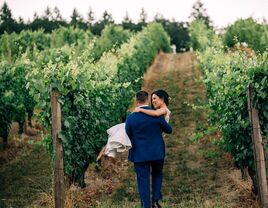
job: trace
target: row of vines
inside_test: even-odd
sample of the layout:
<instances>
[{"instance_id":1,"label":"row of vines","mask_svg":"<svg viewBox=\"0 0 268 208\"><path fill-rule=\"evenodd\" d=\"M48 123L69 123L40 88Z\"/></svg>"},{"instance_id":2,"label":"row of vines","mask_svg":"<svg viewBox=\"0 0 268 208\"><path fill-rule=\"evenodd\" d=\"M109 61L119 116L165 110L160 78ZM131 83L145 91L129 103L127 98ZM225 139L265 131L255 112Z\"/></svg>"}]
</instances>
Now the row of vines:
<instances>
[{"instance_id":1,"label":"row of vines","mask_svg":"<svg viewBox=\"0 0 268 208\"><path fill-rule=\"evenodd\" d=\"M132 34L118 27L108 27L100 37L78 44L65 44L60 47L52 47L48 44L47 48L28 50L24 50L13 63L2 60L0 69L1 95L5 99L1 99L0 112L0 122L5 123L7 131L11 121L15 121L21 107L21 115L25 115L26 106L24 99L33 104L32 109L38 109L40 119L50 133L51 127L51 117L50 94L53 89L60 93L59 101L62 106L62 129L60 137L62 140L64 152L64 171L70 182L78 182L80 186L84 186L84 174L89 164L96 160L96 155L107 140L106 129L124 120L127 115L127 109L133 101L133 94L140 89L142 81L142 75L151 63L159 50L170 51L170 39L160 24L154 23L149 25L137 34ZM46 135L43 142L53 159L53 147L51 135ZM5 130L0 136L8 136Z\"/></svg>"},{"instance_id":2,"label":"row of vines","mask_svg":"<svg viewBox=\"0 0 268 208\"><path fill-rule=\"evenodd\" d=\"M106 25L99 37L94 36L90 31L85 31L81 29L75 28L70 28L62 27L58 29L52 31L52 33L46 33L42 30L34 31L24 30L19 33L4 34L0 36L0 48L1 60L16 61L20 57L27 52L28 57L34 53L34 51L40 51L49 49L54 48L59 48L68 45L79 46L79 50L84 50L88 45L91 41L95 47L93 52L92 50L92 56L96 61L100 58L102 53L109 50L113 47L117 47L118 46L129 39L132 34L129 30L124 30L121 26L111 25Z\"/></svg>"},{"instance_id":3,"label":"row of vines","mask_svg":"<svg viewBox=\"0 0 268 208\"><path fill-rule=\"evenodd\" d=\"M90 50L90 54L88 58L93 61L97 61L104 52L118 47L123 43L129 40L132 34L128 31L118 26L110 25L105 27L100 37L95 37L89 32L83 30L71 28L60 28L54 31L50 34L46 34L42 31L23 31L18 34L14 33L10 34L3 34L0 38L0 52L1 56L0 71L0 93L1 97L0 124L1 124L0 135L4 140L4 145L6 145L7 141L9 127L12 121L17 121L20 125L20 133L22 133L26 112L30 122L36 104L28 89L26 88L28 84L25 78L29 70L32 70L23 61L27 59L31 62L35 62L41 67L46 64L51 60L55 60L58 50L68 51L69 50L76 51L76 55L78 56L86 50Z\"/></svg>"},{"instance_id":4,"label":"row of vines","mask_svg":"<svg viewBox=\"0 0 268 208\"><path fill-rule=\"evenodd\" d=\"M253 181L255 190L256 190L256 173L254 165L254 160L251 135L251 130L248 111L247 96L247 89L251 83L254 90L253 98L255 107L259 110L260 123L262 135L265 142L264 146L267 150L268 132L268 38L268 34L267 25L261 34L260 42L262 45L261 50L255 51L251 48L252 43L241 43L236 39L237 44L233 44L230 49L226 43L225 39L233 30L228 31L222 35L216 35L212 29L208 29L202 21L196 21L191 24L190 30L193 46L198 50L197 54L203 74L203 79L205 84L208 99L209 115L210 124L218 127L222 134L222 138L218 143L225 151L230 152L237 167L243 170L247 170Z\"/></svg>"}]
</instances>

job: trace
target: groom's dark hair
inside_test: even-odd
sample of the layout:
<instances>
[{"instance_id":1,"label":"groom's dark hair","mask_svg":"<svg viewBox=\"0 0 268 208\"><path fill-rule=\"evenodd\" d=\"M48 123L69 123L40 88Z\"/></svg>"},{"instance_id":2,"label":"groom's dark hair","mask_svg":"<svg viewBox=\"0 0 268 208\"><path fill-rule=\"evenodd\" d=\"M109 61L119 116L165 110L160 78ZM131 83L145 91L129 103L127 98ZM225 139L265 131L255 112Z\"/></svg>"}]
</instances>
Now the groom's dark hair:
<instances>
[{"instance_id":1,"label":"groom's dark hair","mask_svg":"<svg viewBox=\"0 0 268 208\"><path fill-rule=\"evenodd\" d=\"M148 99L149 95L146 91L142 90L136 93L136 101L140 102L141 103L145 103Z\"/></svg>"}]
</instances>

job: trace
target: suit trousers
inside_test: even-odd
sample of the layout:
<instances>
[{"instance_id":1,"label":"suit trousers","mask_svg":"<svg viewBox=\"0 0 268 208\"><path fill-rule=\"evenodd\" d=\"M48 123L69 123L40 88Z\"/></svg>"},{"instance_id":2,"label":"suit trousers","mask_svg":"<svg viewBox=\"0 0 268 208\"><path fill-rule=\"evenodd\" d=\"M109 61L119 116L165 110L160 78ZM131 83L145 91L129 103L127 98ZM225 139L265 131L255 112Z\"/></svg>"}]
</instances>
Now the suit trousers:
<instances>
[{"instance_id":1,"label":"suit trousers","mask_svg":"<svg viewBox=\"0 0 268 208\"><path fill-rule=\"evenodd\" d=\"M141 201L142 207L143 208L150 208L151 206L150 191L150 174L152 177L152 202L156 202L162 199L161 189L162 185L163 171L164 159L160 160L156 160L143 162L138 162L134 163L134 166L137 177L138 189Z\"/></svg>"}]
</instances>

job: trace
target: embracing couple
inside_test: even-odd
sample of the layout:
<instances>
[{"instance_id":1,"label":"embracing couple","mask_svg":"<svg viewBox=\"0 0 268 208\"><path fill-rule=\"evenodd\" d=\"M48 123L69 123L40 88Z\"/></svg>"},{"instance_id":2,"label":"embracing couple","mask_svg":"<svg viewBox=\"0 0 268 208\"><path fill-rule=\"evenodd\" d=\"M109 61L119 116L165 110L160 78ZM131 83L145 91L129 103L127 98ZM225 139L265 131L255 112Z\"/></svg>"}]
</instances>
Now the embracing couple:
<instances>
[{"instance_id":1,"label":"embracing couple","mask_svg":"<svg viewBox=\"0 0 268 208\"><path fill-rule=\"evenodd\" d=\"M108 135L109 135L107 144L104 147L97 158L98 161L104 154L110 157L115 157L118 152L129 151L128 160L134 163L134 166L137 177L138 188L140 196L142 208L161 208L159 201L162 199L161 190L163 174L163 170L165 151L165 144L162 135L163 132L171 134L172 130L171 126L168 124L170 115L170 110L168 109L169 99L168 93L163 90L156 90L151 95L151 101L152 107L149 106L149 94L145 91L140 91L136 93L136 108L127 118L125 123L121 123L114 126L107 130ZM152 199L151 201L150 188L150 178L152 175Z\"/></svg>"},{"instance_id":2,"label":"embracing couple","mask_svg":"<svg viewBox=\"0 0 268 208\"><path fill-rule=\"evenodd\" d=\"M162 136L162 132L171 134L172 130L171 126L167 123L169 120L170 112L168 108L169 100L168 94L163 90L155 90L151 96L151 102L153 108L149 107L149 94L145 91L139 91L136 95L136 107L133 113L128 116L125 125L126 132L131 142L132 147L129 151L128 160L134 163L134 166L137 177L138 189L140 196L142 208L161 208L159 202L162 198L161 190L163 174L163 170L165 151L165 144ZM152 201L150 194L150 175L152 178Z\"/></svg>"}]
</instances>

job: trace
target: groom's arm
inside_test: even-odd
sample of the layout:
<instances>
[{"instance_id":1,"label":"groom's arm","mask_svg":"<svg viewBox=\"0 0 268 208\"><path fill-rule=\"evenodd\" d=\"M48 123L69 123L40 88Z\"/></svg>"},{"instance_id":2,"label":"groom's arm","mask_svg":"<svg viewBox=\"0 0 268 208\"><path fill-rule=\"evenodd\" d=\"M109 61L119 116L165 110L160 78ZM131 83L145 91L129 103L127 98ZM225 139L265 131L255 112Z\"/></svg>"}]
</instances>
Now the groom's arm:
<instances>
[{"instance_id":1,"label":"groom's arm","mask_svg":"<svg viewBox=\"0 0 268 208\"><path fill-rule=\"evenodd\" d=\"M172 128L166 121L163 116L161 116L159 117L161 128L163 131L164 132L170 134L172 133Z\"/></svg>"},{"instance_id":2,"label":"groom's arm","mask_svg":"<svg viewBox=\"0 0 268 208\"><path fill-rule=\"evenodd\" d=\"M129 138L132 140L132 131L130 123L130 119L127 118L125 124L126 124L125 127L126 132Z\"/></svg>"}]
</instances>

